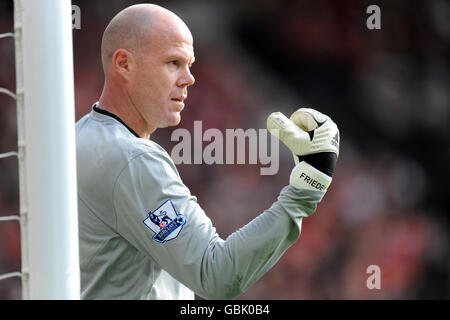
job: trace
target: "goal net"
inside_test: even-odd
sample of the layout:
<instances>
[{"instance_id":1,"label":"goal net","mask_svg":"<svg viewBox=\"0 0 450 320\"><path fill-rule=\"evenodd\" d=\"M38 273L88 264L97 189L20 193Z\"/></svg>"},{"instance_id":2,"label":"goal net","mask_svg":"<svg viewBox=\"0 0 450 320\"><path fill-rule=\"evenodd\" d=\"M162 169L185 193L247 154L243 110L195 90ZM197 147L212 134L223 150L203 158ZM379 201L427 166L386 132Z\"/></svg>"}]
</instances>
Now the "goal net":
<instances>
[{"instance_id":1,"label":"goal net","mask_svg":"<svg viewBox=\"0 0 450 320\"><path fill-rule=\"evenodd\" d=\"M15 277L22 277L22 299L79 299L78 219L77 214L75 136L75 127L71 0L14 0L14 32L0 34L0 42L12 36L15 45L16 79L16 93L4 88L0 89L0 94L6 94L17 101L18 146L17 151L11 151L0 154L0 161L7 157L17 157L19 164L20 212L12 216L0 216L0 223L13 220L20 222L22 268L0 275L0 280Z\"/></svg>"}]
</instances>

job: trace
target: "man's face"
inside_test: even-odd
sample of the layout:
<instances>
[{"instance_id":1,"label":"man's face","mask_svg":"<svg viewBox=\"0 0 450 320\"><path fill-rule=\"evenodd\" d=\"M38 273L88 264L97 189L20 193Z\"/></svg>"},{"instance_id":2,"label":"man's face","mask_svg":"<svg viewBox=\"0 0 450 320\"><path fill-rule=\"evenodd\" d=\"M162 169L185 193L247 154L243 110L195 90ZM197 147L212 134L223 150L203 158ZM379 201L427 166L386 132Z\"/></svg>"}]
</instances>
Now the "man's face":
<instances>
[{"instance_id":1,"label":"man's face","mask_svg":"<svg viewBox=\"0 0 450 320\"><path fill-rule=\"evenodd\" d=\"M186 26L181 26L177 28L167 28L166 32L162 32L152 35L151 39L142 45L137 59L135 75L132 79L130 90L132 100L149 128L161 128L178 125L181 119L180 113L184 107L184 101L187 96L187 88L196 81L190 72L190 68L195 59L193 49L192 36Z\"/></svg>"}]
</instances>

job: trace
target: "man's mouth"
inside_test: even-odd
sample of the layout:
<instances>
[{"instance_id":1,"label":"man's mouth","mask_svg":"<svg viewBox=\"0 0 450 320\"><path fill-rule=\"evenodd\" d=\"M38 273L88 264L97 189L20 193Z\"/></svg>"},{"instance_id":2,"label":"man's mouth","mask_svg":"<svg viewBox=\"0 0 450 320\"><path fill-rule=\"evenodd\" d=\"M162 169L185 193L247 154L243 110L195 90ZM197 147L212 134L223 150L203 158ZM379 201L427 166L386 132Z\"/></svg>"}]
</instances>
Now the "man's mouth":
<instances>
[{"instance_id":1,"label":"man's mouth","mask_svg":"<svg viewBox=\"0 0 450 320\"><path fill-rule=\"evenodd\" d=\"M178 102L183 103L186 98L187 97L182 96L180 97L173 98L170 100Z\"/></svg>"}]
</instances>

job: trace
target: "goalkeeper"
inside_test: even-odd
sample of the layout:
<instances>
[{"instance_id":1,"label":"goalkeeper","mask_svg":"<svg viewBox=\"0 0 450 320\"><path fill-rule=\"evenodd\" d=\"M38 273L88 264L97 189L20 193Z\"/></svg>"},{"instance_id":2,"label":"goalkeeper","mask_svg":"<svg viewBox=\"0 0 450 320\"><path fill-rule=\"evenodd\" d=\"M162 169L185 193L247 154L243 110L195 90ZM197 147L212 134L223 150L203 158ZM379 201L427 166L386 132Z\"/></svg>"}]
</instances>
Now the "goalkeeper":
<instances>
[{"instance_id":1,"label":"goalkeeper","mask_svg":"<svg viewBox=\"0 0 450 320\"><path fill-rule=\"evenodd\" d=\"M126 8L113 18L103 34L101 52L105 78L104 88L99 101L94 104L92 111L76 123L81 287L81 299L194 299L194 293L206 299L233 299L240 295L275 264L281 256L300 236L302 219L311 215L324 196L330 183L338 153L338 129L330 118L312 109L300 109L288 119L280 113L274 113L268 117L267 124L269 130L288 146L294 155L295 163L288 185L282 189L276 202L253 220L224 240L219 237L211 221L183 183L173 162L164 149L149 139L155 129L178 125L187 94L187 88L195 82L189 68L194 61L192 34L181 19L170 11L156 5L142 4Z\"/></svg>"}]
</instances>

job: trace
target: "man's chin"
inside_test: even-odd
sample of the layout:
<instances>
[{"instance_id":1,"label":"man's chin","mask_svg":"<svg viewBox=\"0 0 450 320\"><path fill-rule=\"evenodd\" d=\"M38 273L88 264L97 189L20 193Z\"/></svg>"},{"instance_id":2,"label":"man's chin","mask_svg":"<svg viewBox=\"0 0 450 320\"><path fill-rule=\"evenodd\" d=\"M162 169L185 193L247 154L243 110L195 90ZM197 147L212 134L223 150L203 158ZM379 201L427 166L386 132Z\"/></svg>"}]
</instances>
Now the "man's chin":
<instances>
[{"instance_id":1,"label":"man's chin","mask_svg":"<svg viewBox=\"0 0 450 320\"><path fill-rule=\"evenodd\" d=\"M171 115L170 119L163 125L159 128L164 128L177 126L181 121L181 116L179 112L178 113Z\"/></svg>"},{"instance_id":2,"label":"man's chin","mask_svg":"<svg viewBox=\"0 0 450 320\"><path fill-rule=\"evenodd\" d=\"M180 112L178 112L174 115L172 124L169 126L177 126L181 121L181 116Z\"/></svg>"},{"instance_id":3,"label":"man's chin","mask_svg":"<svg viewBox=\"0 0 450 320\"><path fill-rule=\"evenodd\" d=\"M178 126L181 121L181 117L177 120L179 121L176 121L173 125L172 123L171 127Z\"/></svg>"}]
</instances>

